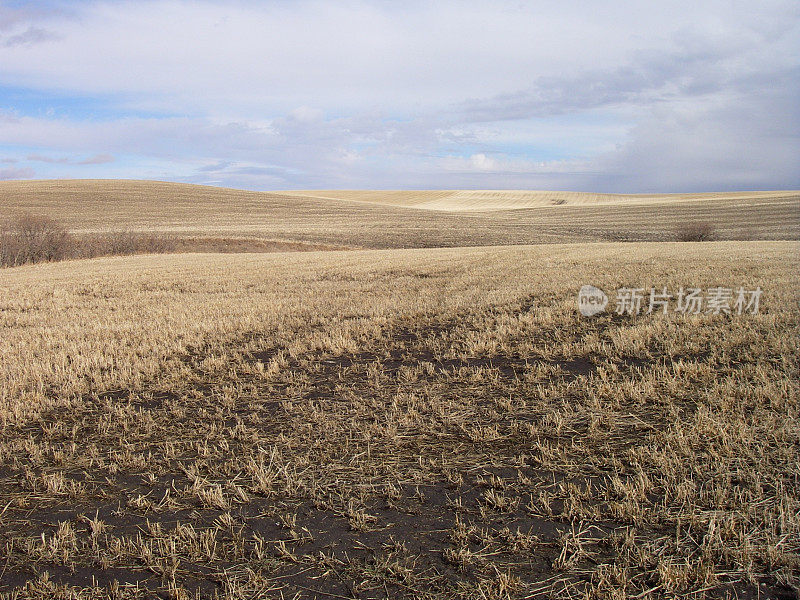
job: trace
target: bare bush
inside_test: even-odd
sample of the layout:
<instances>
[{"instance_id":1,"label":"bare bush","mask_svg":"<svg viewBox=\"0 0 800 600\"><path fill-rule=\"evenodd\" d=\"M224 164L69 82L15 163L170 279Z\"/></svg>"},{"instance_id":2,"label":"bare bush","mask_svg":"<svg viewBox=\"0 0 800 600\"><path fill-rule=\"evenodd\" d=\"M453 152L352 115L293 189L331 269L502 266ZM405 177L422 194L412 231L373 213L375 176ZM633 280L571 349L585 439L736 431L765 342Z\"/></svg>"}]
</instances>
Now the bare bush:
<instances>
[{"instance_id":1,"label":"bare bush","mask_svg":"<svg viewBox=\"0 0 800 600\"><path fill-rule=\"evenodd\" d=\"M117 231L83 238L78 247L79 256L83 258L91 258L101 256L120 255L167 253L175 251L177 245L175 239L170 236L140 233L129 231Z\"/></svg>"},{"instance_id":2,"label":"bare bush","mask_svg":"<svg viewBox=\"0 0 800 600\"><path fill-rule=\"evenodd\" d=\"M71 254L74 248L74 240L67 230L55 220L46 216L23 213L2 226L0 233L0 266L15 266L30 263L62 260Z\"/></svg>"},{"instance_id":3,"label":"bare bush","mask_svg":"<svg viewBox=\"0 0 800 600\"><path fill-rule=\"evenodd\" d=\"M693 223L684 223L678 226L676 233L677 241L686 242L713 241L714 237L714 228L709 222L695 222Z\"/></svg>"},{"instance_id":4,"label":"bare bush","mask_svg":"<svg viewBox=\"0 0 800 600\"><path fill-rule=\"evenodd\" d=\"M176 251L178 245L176 239L171 236L122 231L91 235L73 236L56 220L46 216L24 213L0 225L0 267L10 267L33 263L80 258L92 258L101 256L166 253Z\"/></svg>"}]
</instances>

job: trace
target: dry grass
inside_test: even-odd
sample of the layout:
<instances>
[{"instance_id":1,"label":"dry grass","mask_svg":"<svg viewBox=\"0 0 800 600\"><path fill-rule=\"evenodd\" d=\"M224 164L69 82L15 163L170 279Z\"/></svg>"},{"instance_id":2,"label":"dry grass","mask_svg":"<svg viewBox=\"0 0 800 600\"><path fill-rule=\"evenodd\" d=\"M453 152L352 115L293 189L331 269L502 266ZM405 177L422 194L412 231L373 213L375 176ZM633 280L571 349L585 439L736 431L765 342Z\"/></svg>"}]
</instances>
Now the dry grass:
<instances>
[{"instance_id":1,"label":"dry grass","mask_svg":"<svg viewBox=\"0 0 800 600\"><path fill-rule=\"evenodd\" d=\"M0 590L12 598L254 598L609 598L792 597L800 583L800 417L798 244L791 242L712 242L270 254L145 256L26 266L0 272L0 416ZM602 287L760 286L764 293L759 315L577 316L575 292L586 282Z\"/></svg>"},{"instance_id":2,"label":"dry grass","mask_svg":"<svg viewBox=\"0 0 800 600\"><path fill-rule=\"evenodd\" d=\"M800 195L796 192L774 192L710 195L699 197L615 197L600 201L585 194L549 193L544 201L518 201L514 195L538 197L539 192L492 192L495 205L516 210L493 210L477 191L477 200L462 192L396 192L394 196L365 192L341 194L344 199L324 199L281 193L264 193L158 182L86 180L82 181L48 181L0 182L0 203L3 211L40 213L56 219L75 234L95 234L121 230L191 238L233 238L367 248L454 247L574 242L579 241L674 241L676 222L712 222L718 239L727 240L800 239ZM441 196L440 201L450 203L452 210L419 210L408 208Z\"/></svg>"}]
</instances>

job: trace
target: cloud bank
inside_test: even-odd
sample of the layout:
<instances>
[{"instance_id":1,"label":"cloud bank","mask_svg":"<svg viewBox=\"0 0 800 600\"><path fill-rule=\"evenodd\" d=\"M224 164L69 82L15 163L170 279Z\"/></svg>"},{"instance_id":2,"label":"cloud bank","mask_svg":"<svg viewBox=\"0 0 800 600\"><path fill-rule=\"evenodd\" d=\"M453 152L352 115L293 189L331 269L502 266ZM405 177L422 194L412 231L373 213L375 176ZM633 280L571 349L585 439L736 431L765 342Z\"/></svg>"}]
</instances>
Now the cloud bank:
<instances>
[{"instance_id":1,"label":"cloud bank","mask_svg":"<svg viewBox=\"0 0 800 600\"><path fill-rule=\"evenodd\" d=\"M800 7L794 2L567 2L343 2L166 1L152 2L0 3L0 157L17 162L2 172L4 177L122 177L160 179L259 189L322 188L542 188L623 192L798 188L800 144Z\"/></svg>"}]
</instances>

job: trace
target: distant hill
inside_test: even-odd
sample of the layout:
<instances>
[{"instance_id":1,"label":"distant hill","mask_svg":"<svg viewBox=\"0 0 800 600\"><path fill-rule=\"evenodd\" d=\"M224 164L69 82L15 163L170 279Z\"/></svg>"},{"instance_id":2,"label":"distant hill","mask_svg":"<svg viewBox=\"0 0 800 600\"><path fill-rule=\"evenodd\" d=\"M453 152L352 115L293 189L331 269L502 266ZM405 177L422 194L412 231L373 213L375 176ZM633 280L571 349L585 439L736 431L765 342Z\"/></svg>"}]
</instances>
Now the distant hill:
<instances>
[{"instance_id":1,"label":"distant hill","mask_svg":"<svg viewBox=\"0 0 800 600\"><path fill-rule=\"evenodd\" d=\"M715 200L727 200L741 202L780 198L797 198L798 191L773 191L673 194L605 194L582 192L514 190L299 190L284 193L312 198L343 200L444 211L496 211L568 205L579 206L652 204Z\"/></svg>"},{"instance_id":2,"label":"distant hill","mask_svg":"<svg viewBox=\"0 0 800 600\"><path fill-rule=\"evenodd\" d=\"M678 228L686 224L710 223L715 239L800 239L800 192L756 192L662 195L622 195L529 191L313 191L257 192L177 183L125 180L41 180L0 182L0 221L14 213L28 212L52 216L74 232L86 234L119 230L167 233L181 237L201 236L223 240L261 240L366 248L447 247L605 241L676 241Z\"/></svg>"}]
</instances>

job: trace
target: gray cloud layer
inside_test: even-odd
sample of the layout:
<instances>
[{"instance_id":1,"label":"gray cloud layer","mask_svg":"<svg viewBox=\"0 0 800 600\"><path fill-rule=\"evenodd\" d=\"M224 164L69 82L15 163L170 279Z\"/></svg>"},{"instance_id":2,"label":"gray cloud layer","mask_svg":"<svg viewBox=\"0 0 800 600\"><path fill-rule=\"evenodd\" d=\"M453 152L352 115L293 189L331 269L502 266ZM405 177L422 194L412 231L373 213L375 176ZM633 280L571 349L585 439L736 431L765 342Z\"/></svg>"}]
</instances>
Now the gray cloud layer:
<instances>
[{"instance_id":1,"label":"gray cloud layer","mask_svg":"<svg viewBox=\"0 0 800 600\"><path fill-rule=\"evenodd\" d=\"M38 149L20 156L93 155L92 159L69 158L64 164L122 169L126 161L111 157L134 156L151 166L138 172L133 165L124 174L257 188L324 187L455 187L591 189L605 191L664 191L800 187L796 156L800 150L800 112L798 108L800 13L795 3L775 0L758 4L721 2L694 3L542 2L534 6L499 3L408 3L402 11L386 3L224 4L211 2L92 2L75 9L74 14L31 14L0 8L0 84L103 98L115 115L101 119L73 118L56 109L52 115L31 114L20 107L0 104L0 146Z\"/></svg>"}]
</instances>

